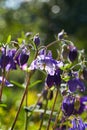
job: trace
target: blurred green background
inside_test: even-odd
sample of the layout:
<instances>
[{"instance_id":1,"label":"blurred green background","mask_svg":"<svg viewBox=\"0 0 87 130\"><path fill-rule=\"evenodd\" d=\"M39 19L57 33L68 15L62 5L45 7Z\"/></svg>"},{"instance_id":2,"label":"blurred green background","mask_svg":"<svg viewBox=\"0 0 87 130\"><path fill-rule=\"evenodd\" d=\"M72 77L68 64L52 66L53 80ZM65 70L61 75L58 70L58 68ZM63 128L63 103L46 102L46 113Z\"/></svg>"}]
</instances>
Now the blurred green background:
<instances>
[{"instance_id":1,"label":"blurred green background","mask_svg":"<svg viewBox=\"0 0 87 130\"><path fill-rule=\"evenodd\" d=\"M6 37L7 39L8 34L12 34L12 37L15 38L20 35L21 31L28 32L40 33L41 39L42 37L42 42L44 42L47 44L55 39L55 35L63 29L71 36L76 43L77 46L81 47L86 48L86 44L87 36L86 38L87 30L87 0L75 0L77 1L71 0L0 0L0 41L5 41Z\"/></svg>"},{"instance_id":2,"label":"blurred green background","mask_svg":"<svg viewBox=\"0 0 87 130\"><path fill-rule=\"evenodd\" d=\"M54 41L58 33L59 32L63 29L65 30L71 39L79 49L81 49L85 48L86 55L87 53L87 47L86 43L87 39L87 0L36 0L0 0L0 42L6 42L6 40L9 34L11 34L14 41L18 37L20 37L22 32L26 33L27 32L33 32L34 34L39 33L40 35L42 45L43 44L48 44L53 41ZM9 127L10 128L14 118L20 102L23 91L23 89L19 88L18 89L16 85L15 87L11 88L5 88L4 90L3 97L3 101L7 106L6 108L0 107L0 130L9 130ZM40 86L38 84L37 87L35 87L29 91L29 96L28 105L34 104L36 102L37 96L37 91L43 89L38 87ZM18 72L14 72L10 73L11 80L15 80L20 83L24 83L24 76L25 74L20 70L16 71ZM25 113L23 108L20 114L16 125L15 130L24 130L24 126L25 118L24 120ZM38 124L40 123L32 118L32 120L30 123L29 130L37 130L39 125ZM42 77L40 76L36 79L38 80L42 79L44 82L44 76ZM31 83L33 82L34 78L36 78L37 77L33 76ZM34 126L34 124L33 120L36 122ZM39 119L36 117L37 120L41 120Z\"/></svg>"}]
</instances>

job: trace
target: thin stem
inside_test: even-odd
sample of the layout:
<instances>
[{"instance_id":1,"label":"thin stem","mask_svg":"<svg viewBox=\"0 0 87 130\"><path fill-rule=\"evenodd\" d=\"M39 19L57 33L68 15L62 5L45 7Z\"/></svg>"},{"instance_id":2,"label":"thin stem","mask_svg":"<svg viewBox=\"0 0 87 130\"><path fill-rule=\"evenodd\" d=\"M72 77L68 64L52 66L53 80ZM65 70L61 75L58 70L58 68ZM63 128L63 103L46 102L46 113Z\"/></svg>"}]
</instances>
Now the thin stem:
<instances>
[{"instance_id":1,"label":"thin stem","mask_svg":"<svg viewBox=\"0 0 87 130\"><path fill-rule=\"evenodd\" d=\"M53 130L55 130L57 125L58 120L60 112L61 112L61 106L57 115L54 123Z\"/></svg>"},{"instance_id":2,"label":"thin stem","mask_svg":"<svg viewBox=\"0 0 87 130\"><path fill-rule=\"evenodd\" d=\"M22 97L20 105L17 112L16 116L12 125L11 130L13 130L17 120L19 114L24 100L28 89L28 87L30 83L30 79L32 75L34 72L35 71L31 71L30 76L29 78L28 76L28 78L25 90ZM37 57L38 51L39 50L36 50L34 59ZM27 118L27 120L28 120L28 119ZM26 127L25 128L26 130Z\"/></svg>"},{"instance_id":3,"label":"thin stem","mask_svg":"<svg viewBox=\"0 0 87 130\"><path fill-rule=\"evenodd\" d=\"M2 76L2 81L0 89L0 103L2 99L2 94L5 82L5 69L3 69Z\"/></svg>"},{"instance_id":4,"label":"thin stem","mask_svg":"<svg viewBox=\"0 0 87 130\"><path fill-rule=\"evenodd\" d=\"M57 99L58 93L58 89L57 89L54 101L53 105L49 119L47 129L45 130L49 130L50 124L52 117L55 105Z\"/></svg>"},{"instance_id":5,"label":"thin stem","mask_svg":"<svg viewBox=\"0 0 87 130\"><path fill-rule=\"evenodd\" d=\"M44 118L44 116L46 112L48 103L48 99L47 98L46 103L44 111L42 118L40 125L39 130L41 130L43 124Z\"/></svg>"},{"instance_id":6,"label":"thin stem","mask_svg":"<svg viewBox=\"0 0 87 130\"><path fill-rule=\"evenodd\" d=\"M5 58L3 58L3 63L2 76L2 81L0 89L0 101L1 103L2 94L5 82ZM6 56L6 46L4 49L5 52L4 52Z\"/></svg>"},{"instance_id":7,"label":"thin stem","mask_svg":"<svg viewBox=\"0 0 87 130\"><path fill-rule=\"evenodd\" d=\"M75 65L70 68L71 70L78 66L80 66L84 63L87 63L87 61L83 61Z\"/></svg>"},{"instance_id":8,"label":"thin stem","mask_svg":"<svg viewBox=\"0 0 87 130\"><path fill-rule=\"evenodd\" d=\"M30 79L31 75L30 76L28 79L25 90L22 97L20 105L17 112L16 116L12 125L11 130L13 130L17 120L19 114L24 100L28 89L28 87L30 83ZM31 72L31 74L32 74L32 73Z\"/></svg>"},{"instance_id":9,"label":"thin stem","mask_svg":"<svg viewBox=\"0 0 87 130\"><path fill-rule=\"evenodd\" d=\"M33 113L36 107L42 96L42 94L38 99L38 100L33 108L31 113L28 117L28 121L29 120Z\"/></svg>"},{"instance_id":10,"label":"thin stem","mask_svg":"<svg viewBox=\"0 0 87 130\"><path fill-rule=\"evenodd\" d=\"M52 42L45 47L48 48L58 42L58 40L56 40Z\"/></svg>"},{"instance_id":11,"label":"thin stem","mask_svg":"<svg viewBox=\"0 0 87 130\"><path fill-rule=\"evenodd\" d=\"M28 126L28 112L26 110L25 117L25 130L27 130ZM28 105L28 87L25 89L27 89L26 92L26 108ZM28 77L28 76L27 75L27 77Z\"/></svg>"}]
</instances>

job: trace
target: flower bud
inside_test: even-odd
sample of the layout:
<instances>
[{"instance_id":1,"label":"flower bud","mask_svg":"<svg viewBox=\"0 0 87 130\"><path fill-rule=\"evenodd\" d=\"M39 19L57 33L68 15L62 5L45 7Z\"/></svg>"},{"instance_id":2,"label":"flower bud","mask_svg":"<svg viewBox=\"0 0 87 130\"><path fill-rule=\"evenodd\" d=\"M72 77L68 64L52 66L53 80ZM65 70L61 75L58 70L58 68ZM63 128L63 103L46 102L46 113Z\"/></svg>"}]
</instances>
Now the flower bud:
<instances>
[{"instance_id":1,"label":"flower bud","mask_svg":"<svg viewBox=\"0 0 87 130\"><path fill-rule=\"evenodd\" d=\"M77 52L77 48L73 46L69 46L71 47L68 49L70 49L69 54L69 60L72 62L76 60L78 53Z\"/></svg>"},{"instance_id":2,"label":"flower bud","mask_svg":"<svg viewBox=\"0 0 87 130\"><path fill-rule=\"evenodd\" d=\"M58 40L61 40L65 38L66 34L66 31L65 33L63 29L59 34L58 32Z\"/></svg>"},{"instance_id":3,"label":"flower bud","mask_svg":"<svg viewBox=\"0 0 87 130\"><path fill-rule=\"evenodd\" d=\"M36 46L38 46L40 43L40 39L38 35L35 35L33 40Z\"/></svg>"}]
</instances>

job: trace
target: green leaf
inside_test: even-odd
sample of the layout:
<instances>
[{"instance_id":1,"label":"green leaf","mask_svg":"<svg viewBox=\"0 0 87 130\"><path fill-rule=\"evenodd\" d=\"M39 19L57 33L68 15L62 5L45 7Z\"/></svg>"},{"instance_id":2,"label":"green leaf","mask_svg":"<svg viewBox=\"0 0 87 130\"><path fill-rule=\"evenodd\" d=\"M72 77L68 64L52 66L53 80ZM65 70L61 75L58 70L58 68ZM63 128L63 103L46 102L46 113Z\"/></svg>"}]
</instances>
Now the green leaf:
<instances>
[{"instance_id":1,"label":"green leaf","mask_svg":"<svg viewBox=\"0 0 87 130\"><path fill-rule=\"evenodd\" d=\"M7 107L7 105L6 104L2 104L1 102L0 107Z\"/></svg>"},{"instance_id":2,"label":"green leaf","mask_svg":"<svg viewBox=\"0 0 87 130\"><path fill-rule=\"evenodd\" d=\"M62 70L66 70L70 68L72 64L70 63L69 65L68 63L66 64L62 67L61 68Z\"/></svg>"},{"instance_id":3,"label":"green leaf","mask_svg":"<svg viewBox=\"0 0 87 130\"><path fill-rule=\"evenodd\" d=\"M20 88L25 88L25 85L21 85L21 84L15 81L10 81L10 82ZM42 80L37 80L39 81L35 81L35 82L30 84L29 87L29 89L33 87L42 82Z\"/></svg>"},{"instance_id":4,"label":"green leaf","mask_svg":"<svg viewBox=\"0 0 87 130\"><path fill-rule=\"evenodd\" d=\"M62 78L65 82L69 81L70 77L71 76L66 76Z\"/></svg>"},{"instance_id":5,"label":"green leaf","mask_svg":"<svg viewBox=\"0 0 87 130\"><path fill-rule=\"evenodd\" d=\"M19 44L21 44L23 40L23 38L19 38L17 39Z\"/></svg>"},{"instance_id":6,"label":"green leaf","mask_svg":"<svg viewBox=\"0 0 87 130\"><path fill-rule=\"evenodd\" d=\"M9 35L7 39L7 43L10 43L11 39L11 35Z\"/></svg>"},{"instance_id":7,"label":"green leaf","mask_svg":"<svg viewBox=\"0 0 87 130\"><path fill-rule=\"evenodd\" d=\"M25 88L25 86L20 84L21 83L19 83L15 81L10 81L10 82L20 88Z\"/></svg>"},{"instance_id":8,"label":"green leaf","mask_svg":"<svg viewBox=\"0 0 87 130\"><path fill-rule=\"evenodd\" d=\"M30 88L31 88L42 82L42 80L39 80L35 81L35 82L30 84L29 87Z\"/></svg>"}]
</instances>

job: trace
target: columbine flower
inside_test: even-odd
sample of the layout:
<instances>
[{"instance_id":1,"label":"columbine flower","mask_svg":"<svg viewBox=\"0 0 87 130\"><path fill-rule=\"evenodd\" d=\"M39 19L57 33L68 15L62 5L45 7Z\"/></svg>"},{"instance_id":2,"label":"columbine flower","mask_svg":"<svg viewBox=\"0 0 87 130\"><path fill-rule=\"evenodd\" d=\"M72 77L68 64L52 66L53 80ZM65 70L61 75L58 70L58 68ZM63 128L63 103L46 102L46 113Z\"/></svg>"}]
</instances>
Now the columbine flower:
<instances>
[{"instance_id":1,"label":"columbine flower","mask_svg":"<svg viewBox=\"0 0 87 130\"><path fill-rule=\"evenodd\" d=\"M87 126L82 120L83 119L76 119L76 118L72 120L72 126L73 124L72 128L68 129L71 130L86 130Z\"/></svg>"},{"instance_id":2,"label":"columbine flower","mask_svg":"<svg viewBox=\"0 0 87 130\"><path fill-rule=\"evenodd\" d=\"M58 70L60 69L56 70L54 75L50 75L48 74L46 81L46 83L48 87L52 87L54 85L58 86L62 83L61 82L60 70Z\"/></svg>"},{"instance_id":3,"label":"columbine flower","mask_svg":"<svg viewBox=\"0 0 87 130\"><path fill-rule=\"evenodd\" d=\"M10 51L9 49L7 53L9 57L9 63L6 68L6 70L15 69L16 69L16 66L18 62L18 55L14 60L14 57L16 53L16 49L10 49Z\"/></svg>"},{"instance_id":4,"label":"columbine flower","mask_svg":"<svg viewBox=\"0 0 87 130\"><path fill-rule=\"evenodd\" d=\"M48 73L46 74L54 75L55 73L55 71L56 69L61 67L62 65L63 67L63 63L60 61L54 60L52 57L51 51L50 53L49 51L47 55L45 50L41 50L39 53L39 54L36 59L32 62L30 68L29 66L29 70L39 69L40 70L44 70Z\"/></svg>"},{"instance_id":5,"label":"columbine flower","mask_svg":"<svg viewBox=\"0 0 87 130\"><path fill-rule=\"evenodd\" d=\"M78 88L80 91L85 91L85 86L83 82L78 78L73 78L75 79L70 79L67 84L68 84L69 89L71 92L75 92Z\"/></svg>"},{"instance_id":6,"label":"columbine flower","mask_svg":"<svg viewBox=\"0 0 87 130\"><path fill-rule=\"evenodd\" d=\"M27 54L26 50L27 51L25 47L20 54L19 57L19 62L20 66L22 66L27 63L27 62L29 58L29 53L30 55L29 51Z\"/></svg>"},{"instance_id":7,"label":"columbine flower","mask_svg":"<svg viewBox=\"0 0 87 130\"><path fill-rule=\"evenodd\" d=\"M62 105L62 110L66 116L71 116L69 115L73 114L74 108L74 102L75 98L71 96L68 96L64 98Z\"/></svg>"},{"instance_id":8,"label":"columbine flower","mask_svg":"<svg viewBox=\"0 0 87 130\"><path fill-rule=\"evenodd\" d=\"M10 87L12 87L14 85L10 83L4 78L4 82L5 86ZM0 78L0 84L1 84L3 79L1 75Z\"/></svg>"},{"instance_id":9,"label":"columbine flower","mask_svg":"<svg viewBox=\"0 0 87 130\"><path fill-rule=\"evenodd\" d=\"M85 104L87 101L87 97L74 97L70 95L68 96L66 96L63 101L62 106L62 110L64 113L64 115L69 116L73 114L74 115L78 114L82 114L86 109L87 111L87 105Z\"/></svg>"},{"instance_id":10,"label":"columbine flower","mask_svg":"<svg viewBox=\"0 0 87 130\"><path fill-rule=\"evenodd\" d=\"M78 54L77 49L75 46L71 45L69 47L69 60L72 62L76 60Z\"/></svg>"},{"instance_id":11,"label":"columbine flower","mask_svg":"<svg viewBox=\"0 0 87 130\"><path fill-rule=\"evenodd\" d=\"M0 68L2 69L6 69L4 68L8 65L9 61L9 57L6 53L6 49L4 48L2 48L2 53L0 59Z\"/></svg>"}]
</instances>

